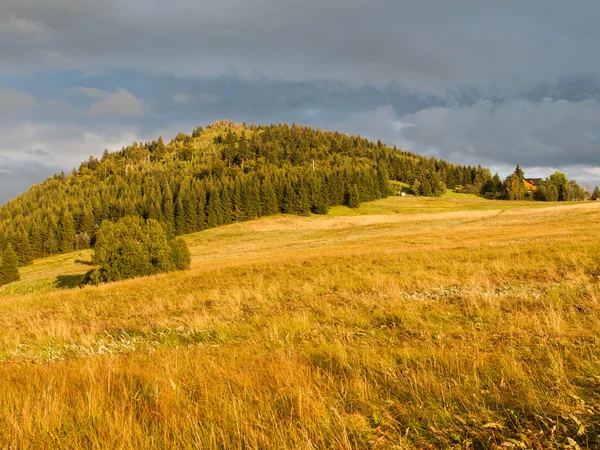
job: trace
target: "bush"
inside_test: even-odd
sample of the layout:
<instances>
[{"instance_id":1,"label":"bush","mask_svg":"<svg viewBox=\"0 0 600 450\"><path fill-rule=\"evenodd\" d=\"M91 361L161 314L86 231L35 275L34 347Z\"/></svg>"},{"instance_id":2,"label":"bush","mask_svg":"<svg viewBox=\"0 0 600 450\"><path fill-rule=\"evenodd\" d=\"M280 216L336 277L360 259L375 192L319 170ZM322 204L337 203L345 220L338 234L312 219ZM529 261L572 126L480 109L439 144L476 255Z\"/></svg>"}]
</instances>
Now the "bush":
<instances>
[{"instance_id":1,"label":"bush","mask_svg":"<svg viewBox=\"0 0 600 450\"><path fill-rule=\"evenodd\" d=\"M166 232L160 223L151 219L145 221L140 218L130 216L122 219L115 223L104 221L97 234L93 260L101 267L89 274L89 281L95 284L103 282L108 282L161 273L189 269L191 260L188 248L182 239L168 240Z\"/></svg>"},{"instance_id":2,"label":"bush","mask_svg":"<svg viewBox=\"0 0 600 450\"><path fill-rule=\"evenodd\" d=\"M182 238L178 238L171 242L171 258L177 270L184 270L189 269L191 262L191 256L187 246L185 242Z\"/></svg>"}]
</instances>

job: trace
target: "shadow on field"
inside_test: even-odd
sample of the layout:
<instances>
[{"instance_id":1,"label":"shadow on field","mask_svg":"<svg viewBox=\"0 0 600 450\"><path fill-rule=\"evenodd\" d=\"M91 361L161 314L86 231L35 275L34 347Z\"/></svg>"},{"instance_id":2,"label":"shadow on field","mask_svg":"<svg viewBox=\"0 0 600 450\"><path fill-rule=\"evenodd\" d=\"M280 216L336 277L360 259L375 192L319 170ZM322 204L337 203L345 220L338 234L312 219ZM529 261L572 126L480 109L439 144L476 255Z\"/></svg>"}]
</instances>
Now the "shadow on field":
<instances>
[{"instance_id":1,"label":"shadow on field","mask_svg":"<svg viewBox=\"0 0 600 450\"><path fill-rule=\"evenodd\" d=\"M85 286L86 282L85 283L86 274L79 274L77 275L61 275L57 276L55 283L55 287L61 289L68 289Z\"/></svg>"},{"instance_id":2,"label":"shadow on field","mask_svg":"<svg viewBox=\"0 0 600 450\"><path fill-rule=\"evenodd\" d=\"M85 265L92 266L95 264L91 261L86 261L78 259L75 259L74 261L75 263Z\"/></svg>"}]
</instances>

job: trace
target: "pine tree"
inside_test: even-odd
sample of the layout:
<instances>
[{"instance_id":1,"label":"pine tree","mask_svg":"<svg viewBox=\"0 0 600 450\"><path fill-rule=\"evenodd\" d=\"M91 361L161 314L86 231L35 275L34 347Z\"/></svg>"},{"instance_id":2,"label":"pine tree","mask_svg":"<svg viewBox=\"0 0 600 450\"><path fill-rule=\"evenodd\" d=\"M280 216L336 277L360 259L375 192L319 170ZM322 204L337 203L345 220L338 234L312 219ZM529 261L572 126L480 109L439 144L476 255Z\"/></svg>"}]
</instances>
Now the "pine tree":
<instances>
[{"instance_id":1,"label":"pine tree","mask_svg":"<svg viewBox=\"0 0 600 450\"><path fill-rule=\"evenodd\" d=\"M13 249L12 244L9 243L2 256L2 262L0 265L0 286L5 285L11 283L20 279L20 275L18 269L19 262L17 255Z\"/></svg>"},{"instance_id":2,"label":"pine tree","mask_svg":"<svg viewBox=\"0 0 600 450\"><path fill-rule=\"evenodd\" d=\"M217 227L220 223L221 217L221 207L220 198L217 192L213 189L208 192L208 201L206 205L206 224L208 228Z\"/></svg>"},{"instance_id":3,"label":"pine tree","mask_svg":"<svg viewBox=\"0 0 600 450\"><path fill-rule=\"evenodd\" d=\"M241 182L240 177L236 177L234 183L233 189L231 195L232 207L232 211L233 221L236 222L243 220L244 216L242 212L242 186Z\"/></svg>"},{"instance_id":4,"label":"pine tree","mask_svg":"<svg viewBox=\"0 0 600 450\"><path fill-rule=\"evenodd\" d=\"M523 200L527 191L523 181L524 179L524 175L522 170L519 165L517 165L514 173L510 175L505 179L504 184L504 198L508 200Z\"/></svg>"},{"instance_id":5,"label":"pine tree","mask_svg":"<svg viewBox=\"0 0 600 450\"><path fill-rule=\"evenodd\" d=\"M241 202L242 200L242 210L245 220L251 220L260 216L260 196L256 181L254 178L247 178L243 185Z\"/></svg>"},{"instance_id":6,"label":"pine tree","mask_svg":"<svg viewBox=\"0 0 600 450\"><path fill-rule=\"evenodd\" d=\"M288 178L284 185L282 207L282 212L288 214L292 214L296 212L296 208L297 198L296 192L292 184Z\"/></svg>"},{"instance_id":7,"label":"pine tree","mask_svg":"<svg viewBox=\"0 0 600 450\"><path fill-rule=\"evenodd\" d=\"M197 203L192 189L188 187L185 192L183 196L184 225L183 234L187 234L196 231L197 219Z\"/></svg>"},{"instance_id":8,"label":"pine tree","mask_svg":"<svg viewBox=\"0 0 600 450\"><path fill-rule=\"evenodd\" d=\"M221 224L228 224L234 222L233 212L233 208L232 204L231 193L228 185L224 184L221 187L219 195L222 209L222 219Z\"/></svg>"},{"instance_id":9,"label":"pine tree","mask_svg":"<svg viewBox=\"0 0 600 450\"><path fill-rule=\"evenodd\" d=\"M299 184L298 191L296 209L297 214L304 216L310 215L311 210L312 206L312 202L310 188L308 180L301 179Z\"/></svg>"},{"instance_id":10,"label":"pine tree","mask_svg":"<svg viewBox=\"0 0 600 450\"><path fill-rule=\"evenodd\" d=\"M33 251L30 244L29 239L29 234L24 230L26 229L21 228L14 237L13 242L13 248L18 256L19 266L25 266L31 264L33 260Z\"/></svg>"},{"instance_id":11,"label":"pine tree","mask_svg":"<svg viewBox=\"0 0 600 450\"><path fill-rule=\"evenodd\" d=\"M43 233L41 229L41 225L38 223L33 226L30 238L31 245L34 257L38 258L43 256L44 252L43 239Z\"/></svg>"},{"instance_id":12,"label":"pine tree","mask_svg":"<svg viewBox=\"0 0 600 450\"><path fill-rule=\"evenodd\" d=\"M176 235L181 235L186 233L186 229L185 214L184 207L182 199L179 194L175 203L174 220L174 229Z\"/></svg>"},{"instance_id":13,"label":"pine tree","mask_svg":"<svg viewBox=\"0 0 600 450\"><path fill-rule=\"evenodd\" d=\"M312 178L312 206L311 211L316 214L327 214L329 210L329 205L327 199L327 191L324 180L318 175Z\"/></svg>"},{"instance_id":14,"label":"pine tree","mask_svg":"<svg viewBox=\"0 0 600 450\"><path fill-rule=\"evenodd\" d=\"M379 198L384 197L384 198L391 194L391 188L389 182L389 177L387 169L381 166L377 166L377 182L378 196Z\"/></svg>"},{"instance_id":15,"label":"pine tree","mask_svg":"<svg viewBox=\"0 0 600 450\"><path fill-rule=\"evenodd\" d=\"M598 186L597 185L592 193L591 198L592 200L596 200L600 199L600 190Z\"/></svg>"},{"instance_id":16,"label":"pine tree","mask_svg":"<svg viewBox=\"0 0 600 450\"><path fill-rule=\"evenodd\" d=\"M59 225L60 232L59 233L59 250L64 253L73 251L73 246L75 235L75 231L74 222L71 214L67 211L63 211Z\"/></svg>"},{"instance_id":17,"label":"pine tree","mask_svg":"<svg viewBox=\"0 0 600 450\"><path fill-rule=\"evenodd\" d=\"M353 185L354 186L351 186L347 195L347 206L351 208L358 208L360 205L360 198L357 186Z\"/></svg>"},{"instance_id":18,"label":"pine tree","mask_svg":"<svg viewBox=\"0 0 600 450\"><path fill-rule=\"evenodd\" d=\"M523 181L524 179L524 173L519 164L517 164L514 174L517 176L520 181Z\"/></svg>"},{"instance_id":19,"label":"pine tree","mask_svg":"<svg viewBox=\"0 0 600 450\"><path fill-rule=\"evenodd\" d=\"M57 225L52 219L48 219L45 223L43 228L45 233L43 243L44 241L44 255L46 256L56 254L59 250L58 246L58 242L56 238L56 233Z\"/></svg>"},{"instance_id":20,"label":"pine tree","mask_svg":"<svg viewBox=\"0 0 600 450\"><path fill-rule=\"evenodd\" d=\"M327 183L328 195L327 197L332 205L340 205L344 203L345 199L345 194L344 183L342 179L341 174L337 170L332 173L328 176Z\"/></svg>"},{"instance_id":21,"label":"pine tree","mask_svg":"<svg viewBox=\"0 0 600 450\"><path fill-rule=\"evenodd\" d=\"M260 192L260 203L261 209L260 216L268 216L276 214L279 212L279 208L276 194L272 184L268 179L265 179L261 185Z\"/></svg>"},{"instance_id":22,"label":"pine tree","mask_svg":"<svg viewBox=\"0 0 600 450\"><path fill-rule=\"evenodd\" d=\"M166 156L166 149L162 136L160 136L157 143L153 153L152 155L152 159L156 161L160 161L163 160Z\"/></svg>"},{"instance_id":23,"label":"pine tree","mask_svg":"<svg viewBox=\"0 0 600 450\"><path fill-rule=\"evenodd\" d=\"M82 214L80 216L80 220L78 225L78 229L80 233L84 233L91 236L93 233L95 225L95 221L94 216L92 212L92 207L90 203L87 203Z\"/></svg>"}]
</instances>

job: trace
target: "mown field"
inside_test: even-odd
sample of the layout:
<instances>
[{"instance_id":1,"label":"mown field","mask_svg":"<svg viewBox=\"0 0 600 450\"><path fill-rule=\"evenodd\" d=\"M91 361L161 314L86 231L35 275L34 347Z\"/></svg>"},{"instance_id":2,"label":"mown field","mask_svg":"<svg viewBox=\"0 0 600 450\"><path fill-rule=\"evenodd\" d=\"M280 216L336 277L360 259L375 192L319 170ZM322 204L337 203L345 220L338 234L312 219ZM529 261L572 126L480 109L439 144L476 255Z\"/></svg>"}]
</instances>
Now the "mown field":
<instances>
[{"instance_id":1,"label":"mown field","mask_svg":"<svg viewBox=\"0 0 600 450\"><path fill-rule=\"evenodd\" d=\"M279 216L209 230L186 237L194 259L190 271L92 287L79 287L84 273L90 269L91 252L79 252L38 261L22 270L22 281L0 288L0 448L156 448L289 449L558 448L600 448L600 203L554 204L492 201L460 196L435 199L394 197L362 205L358 211L337 206L326 216Z\"/></svg>"}]
</instances>

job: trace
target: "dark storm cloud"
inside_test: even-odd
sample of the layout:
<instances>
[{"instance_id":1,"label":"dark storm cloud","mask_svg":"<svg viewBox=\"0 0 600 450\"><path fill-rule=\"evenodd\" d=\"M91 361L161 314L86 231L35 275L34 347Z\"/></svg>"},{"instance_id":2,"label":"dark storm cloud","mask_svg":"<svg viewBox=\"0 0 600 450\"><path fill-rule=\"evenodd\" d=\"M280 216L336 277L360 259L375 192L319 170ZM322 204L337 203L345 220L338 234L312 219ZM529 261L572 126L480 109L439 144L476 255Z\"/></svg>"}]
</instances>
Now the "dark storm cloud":
<instances>
[{"instance_id":1,"label":"dark storm cloud","mask_svg":"<svg viewBox=\"0 0 600 450\"><path fill-rule=\"evenodd\" d=\"M600 36L596 18L600 15L600 4L595 0L564 1L560 0L506 0L352 0L273 0L201 2L191 0L118 2L114 1L66 0L47 2L43 0L7 0L0 7L0 30L8 39L0 40L1 65L15 69L47 66L104 68L126 66L193 75L217 75L233 73L299 80L322 78L338 80L387 82L397 80L417 91L443 93L446 89L472 85L483 86L492 91L507 92L545 80L598 71L594 56Z\"/></svg>"},{"instance_id":2,"label":"dark storm cloud","mask_svg":"<svg viewBox=\"0 0 600 450\"><path fill-rule=\"evenodd\" d=\"M24 192L30 187L32 183L36 183L61 170L58 166L37 162L33 160L24 161L22 160L12 160L5 158L0 160L0 204L4 203L19 193Z\"/></svg>"},{"instance_id":3,"label":"dark storm cloud","mask_svg":"<svg viewBox=\"0 0 600 450\"><path fill-rule=\"evenodd\" d=\"M361 134L422 153L431 154L470 164L486 164L506 172L518 162L541 175L556 168L585 180L600 180L600 62L596 56L600 35L600 2L593 0L560 1L556 0L271 0L173 1L3 0L0 9L0 154L28 164L31 149L42 149L53 157L57 167L68 169L91 155L138 140L166 137L221 118L254 123L291 122ZM45 171L21 172L22 179L36 183ZM3 181L1 190L11 193L10 183Z\"/></svg>"}]
</instances>

